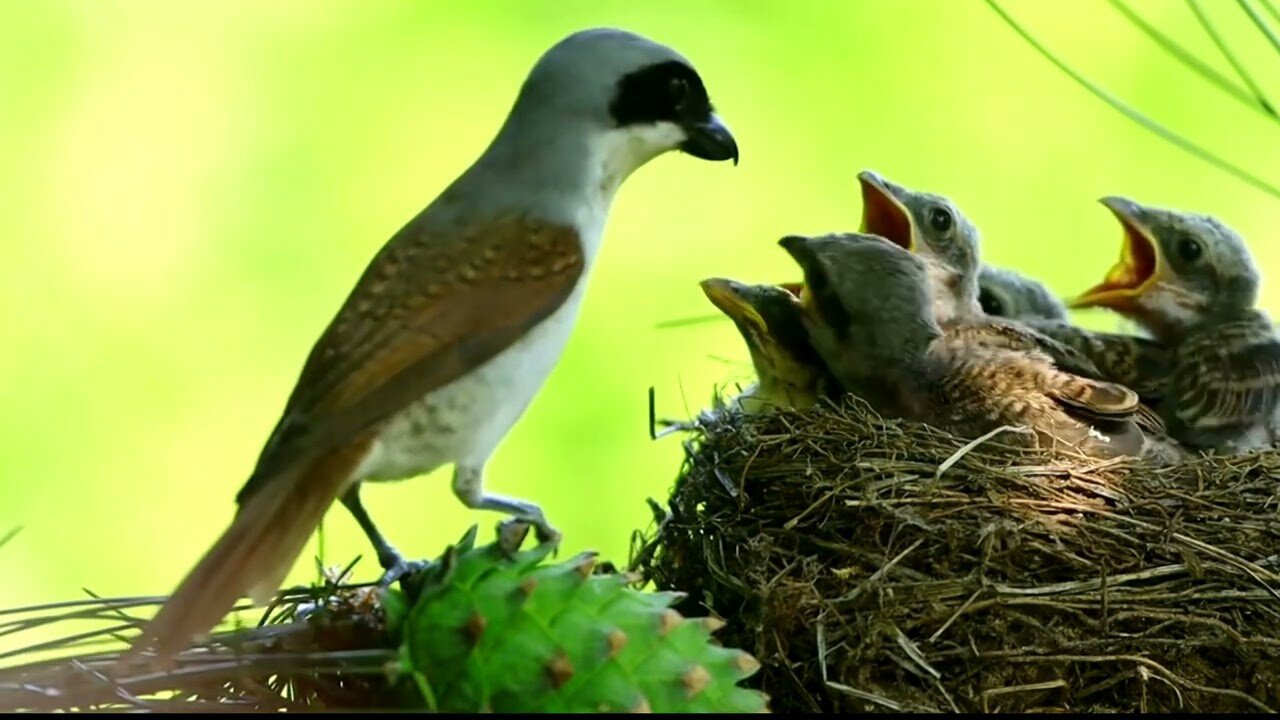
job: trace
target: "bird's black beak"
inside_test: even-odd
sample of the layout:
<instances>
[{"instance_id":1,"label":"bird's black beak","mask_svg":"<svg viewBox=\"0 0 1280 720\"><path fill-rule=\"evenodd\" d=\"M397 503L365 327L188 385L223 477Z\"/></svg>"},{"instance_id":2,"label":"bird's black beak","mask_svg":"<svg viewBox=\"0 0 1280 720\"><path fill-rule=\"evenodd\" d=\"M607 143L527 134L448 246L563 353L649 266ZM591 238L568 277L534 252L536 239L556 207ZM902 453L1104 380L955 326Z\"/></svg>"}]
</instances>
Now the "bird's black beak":
<instances>
[{"instance_id":1,"label":"bird's black beak","mask_svg":"<svg viewBox=\"0 0 1280 720\"><path fill-rule=\"evenodd\" d=\"M735 166L738 164L739 154L737 143L727 126L713 112L703 121L686 124L684 128L687 137L680 147L681 151L701 159L715 161L732 160Z\"/></svg>"}]
</instances>

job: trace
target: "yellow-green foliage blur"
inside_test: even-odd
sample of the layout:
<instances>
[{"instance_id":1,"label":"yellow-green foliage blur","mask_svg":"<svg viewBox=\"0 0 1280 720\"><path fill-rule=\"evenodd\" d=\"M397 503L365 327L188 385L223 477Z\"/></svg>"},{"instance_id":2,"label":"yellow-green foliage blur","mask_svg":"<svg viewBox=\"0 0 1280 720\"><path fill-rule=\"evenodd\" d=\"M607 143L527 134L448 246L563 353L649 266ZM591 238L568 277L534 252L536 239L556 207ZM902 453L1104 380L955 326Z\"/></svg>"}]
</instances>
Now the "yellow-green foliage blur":
<instances>
[{"instance_id":1,"label":"yellow-green foliage blur","mask_svg":"<svg viewBox=\"0 0 1280 720\"><path fill-rule=\"evenodd\" d=\"M904 185L949 194L982 228L986 259L1036 275L1065 296L1098 281L1117 256L1122 231L1096 199L1106 194L1215 213L1250 239L1265 273L1277 268L1280 202L1186 155L1102 104L1045 61L980 0L237 0L199 3L164 0L1 0L0 5L0 338L0 533L17 524L26 529L0 552L0 607L76 598L84 587L103 595L167 593L230 520L234 498L283 406L308 351L376 249L480 154L502 121L527 70L543 50L571 31L600 24L624 27L673 45L696 63L742 150L739 167L665 155L633 175L617 197L580 322L559 367L489 466L488 488L538 501L565 536L562 555L591 547L624 562L631 532L651 521L645 497L665 498L683 455L677 437L649 441L647 389L656 386L659 415L684 416L705 406L717 382L750 379L746 352L728 321L656 330L663 321L713 312L696 283L715 274L756 282L799 279L776 242L781 235L856 229L861 208L855 173L869 167ZM1123 98L1215 150L1280 183L1280 129L1178 66L1104 1L1005 0L1005 7L1055 50ZM365 503L389 536L409 555L433 556L475 521L489 531L498 515L467 511L452 497L445 469L427 478L366 488ZM1280 64L1233 3L1205 3L1268 88L1280 96ZM1224 72L1231 71L1181 1L1146 0L1135 7ZM326 561L343 565L362 552L359 578L373 578L377 565L353 520L338 506L325 520ZM290 579L314 578L315 540ZM1280 287L1271 273L1263 305L1280 310ZM1078 315L1092 327L1116 326L1106 314Z\"/></svg>"}]
</instances>

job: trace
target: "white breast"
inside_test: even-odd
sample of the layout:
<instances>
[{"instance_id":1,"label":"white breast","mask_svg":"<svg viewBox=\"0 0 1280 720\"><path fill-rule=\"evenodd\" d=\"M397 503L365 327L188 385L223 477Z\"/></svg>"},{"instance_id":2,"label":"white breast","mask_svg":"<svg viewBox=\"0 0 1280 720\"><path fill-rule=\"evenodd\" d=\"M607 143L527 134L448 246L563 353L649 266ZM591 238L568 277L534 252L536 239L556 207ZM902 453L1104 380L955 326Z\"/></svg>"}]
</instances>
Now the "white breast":
<instances>
[{"instance_id":1,"label":"white breast","mask_svg":"<svg viewBox=\"0 0 1280 720\"><path fill-rule=\"evenodd\" d=\"M591 257L565 303L508 348L455 382L436 390L404 410L390 422L355 475L357 480L389 481L405 479L430 472L448 463L483 464L519 419L555 367L575 326L588 282ZM587 238L591 246L597 245L602 222L593 222L595 238Z\"/></svg>"},{"instance_id":2,"label":"white breast","mask_svg":"<svg viewBox=\"0 0 1280 720\"><path fill-rule=\"evenodd\" d=\"M447 463L463 463L475 467L484 463L522 415L556 365L576 323L592 267L600 246L608 210L618 187L638 167L678 142L678 129L664 127L646 132L611 130L594 139L590 146L589 173L573 199L564 204L575 209L567 219L578 229L585 259L584 272L562 306L510 347L454 383L434 391L398 415L389 424L357 472L356 480L399 480L427 473Z\"/></svg>"}]
</instances>

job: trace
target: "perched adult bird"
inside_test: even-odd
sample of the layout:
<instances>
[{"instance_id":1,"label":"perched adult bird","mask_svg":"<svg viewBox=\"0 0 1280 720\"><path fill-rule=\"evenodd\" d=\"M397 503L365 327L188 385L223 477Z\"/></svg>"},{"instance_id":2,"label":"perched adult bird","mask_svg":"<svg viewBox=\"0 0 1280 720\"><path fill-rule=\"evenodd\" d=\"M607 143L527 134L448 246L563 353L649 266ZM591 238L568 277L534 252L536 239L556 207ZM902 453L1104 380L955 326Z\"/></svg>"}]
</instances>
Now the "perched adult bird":
<instances>
[{"instance_id":1,"label":"perched adult bird","mask_svg":"<svg viewBox=\"0 0 1280 720\"><path fill-rule=\"evenodd\" d=\"M1102 379L1102 374L1089 359L1076 350L1040 333L1013 319L991 316L983 311L980 301L980 232L951 200L936 194L912 190L891 182L873 171L865 170L858 174L863 200L861 232L880 236L921 257L928 272L933 300L933 317L945 330L955 323L964 323L967 331L979 326L990 339L998 337L1010 348L1034 349L1048 354L1063 369L1092 379Z\"/></svg>"},{"instance_id":2,"label":"perched adult bird","mask_svg":"<svg viewBox=\"0 0 1280 720\"><path fill-rule=\"evenodd\" d=\"M209 630L244 593L262 604L273 595L333 500L340 498L370 538L389 582L410 568L369 518L358 497L361 482L401 480L453 464L453 492L466 507L502 512L534 524L543 540L556 535L540 508L532 502L485 492L484 467L497 446L521 415L556 364L574 325L614 194L631 173L660 154L677 149L702 160L738 160L736 140L714 112L702 79L689 61L673 49L630 32L594 28L572 34L549 49L533 66L498 133L481 157L380 249L310 353L280 420L238 498L238 510L230 526L181 583L136 644L166 658Z\"/></svg>"},{"instance_id":3,"label":"perched adult bird","mask_svg":"<svg viewBox=\"0 0 1280 720\"><path fill-rule=\"evenodd\" d=\"M1275 444L1280 406L1280 340L1268 315L1256 307L1261 276L1242 237L1218 220L1206 215L1148 206L1115 195L1100 199L1125 229L1121 257L1103 281L1069 303L1072 308L1107 307L1136 322L1171 353L1165 394L1157 407L1174 438L1197 450L1227 453L1246 451Z\"/></svg>"},{"instance_id":4,"label":"perched adult bird","mask_svg":"<svg viewBox=\"0 0 1280 720\"><path fill-rule=\"evenodd\" d=\"M1058 449L1069 448L1094 457L1152 457L1165 448L1152 448L1138 423L1141 406L1135 393L1123 386L1084 378L1059 370L1048 356L1036 350L1011 349L997 331L990 342L984 341L983 326L972 326L963 335L945 329L935 320L930 268L925 260L880 237L863 234L838 234L818 237L787 236L779 242L802 268L812 298L802 317L814 347L839 382L883 414L926 422L967 437L976 437L1003 425L1026 426L1034 433L1028 444Z\"/></svg>"},{"instance_id":5,"label":"perched adult bird","mask_svg":"<svg viewBox=\"0 0 1280 720\"><path fill-rule=\"evenodd\" d=\"M757 378L756 383L734 398L732 404L747 414L756 414L779 408L807 409L813 407L821 392L825 368L810 344L802 322L800 301L797 296L798 286L750 285L723 278L710 278L701 282L700 287L712 303L733 321L748 349Z\"/></svg>"},{"instance_id":6,"label":"perched adult bird","mask_svg":"<svg viewBox=\"0 0 1280 720\"><path fill-rule=\"evenodd\" d=\"M1069 318L1068 311L1064 302L1041 283L1027 276L1007 268L998 267L983 263L979 271L978 284L979 293L978 298L979 304L985 314L994 317L1003 317L1018 320L1034 319L1066 322Z\"/></svg>"}]
</instances>

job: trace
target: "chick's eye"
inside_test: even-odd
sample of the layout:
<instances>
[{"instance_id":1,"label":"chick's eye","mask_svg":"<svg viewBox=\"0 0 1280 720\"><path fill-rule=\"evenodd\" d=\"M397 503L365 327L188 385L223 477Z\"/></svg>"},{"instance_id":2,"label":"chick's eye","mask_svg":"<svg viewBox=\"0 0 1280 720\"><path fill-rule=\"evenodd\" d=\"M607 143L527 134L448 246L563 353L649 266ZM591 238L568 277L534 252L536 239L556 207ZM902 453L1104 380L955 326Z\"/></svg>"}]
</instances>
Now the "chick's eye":
<instances>
[{"instance_id":1,"label":"chick's eye","mask_svg":"<svg viewBox=\"0 0 1280 720\"><path fill-rule=\"evenodd\" d=\"M1203 255L1203 249L1201 243L1192 237L1185 235L1177 239L1176 250L1180 258L1187 262L1195 262Z\"/></svg>"},{"instance_id":2,"label":"chick's eye","mask_svg":"<svg viewBox=\"0 0 1280 720\"><path fill-rule=\"evenodd\" d=\"M982 309L988 316L1002 316L1004 311L1002 302L993 294L984 288L979 295L979 302Z\"/></svg>"},{"instance_id":3,"label":"chick's eye","mask_svg":"<svg viewBox=\"0 0 1280 720\"><path fill-rule=\"evenodd\" d=\"M944 233L950 230L953 224L953 220L950 212L943 208L939 207L934 207L929 210L928 219L930 226L936 231L940 233Z\"/></svg>"}]
</instances>

